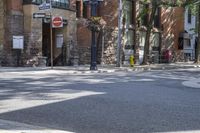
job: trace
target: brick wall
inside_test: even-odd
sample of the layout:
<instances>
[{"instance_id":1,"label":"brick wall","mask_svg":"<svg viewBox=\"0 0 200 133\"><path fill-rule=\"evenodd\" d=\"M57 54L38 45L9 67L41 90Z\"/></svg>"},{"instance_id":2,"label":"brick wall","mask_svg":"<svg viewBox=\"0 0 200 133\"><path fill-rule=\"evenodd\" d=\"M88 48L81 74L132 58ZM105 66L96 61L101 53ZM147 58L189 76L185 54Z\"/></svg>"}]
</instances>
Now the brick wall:
<instances>
[{"instance_id":1,"label":"brick wall","mask_svg":"<svg viewBox=\"0 0 200 133\"><path fill-rule=\"evenodd\" d=\"M97 47L97 61L100 63L102 61L107 64L111 64L115 63L116 59L116 52L115 54L116 49L117 33L116 35L118 24L118 14L117 10L118 4L117 0L105 0L100 4L100 8L99 13L105 21L106 22L105 33L103 34L104 38L104 50L103 55L104 53L104 58L103 60L99 59L101 58L102 51L102 37L98 38L98 33L97 36L97 42L99 42L98 46ZM85 22L83 18L79 18L77 29L77 36L78 40L77 41L79 49L79 63L82 64L89 64L90 62L90 57L91 37L91 31L87 29L86 25L84 24ZM98 40L99 38L100 40L100 41Z\"/></svg>"},{"instance_id":2,"label":"brick wall","mask_svg":"<svg viewBox=\"0 0 200 133\"><path fill-rule=\"evenodd\" d=\"M161 51L168 49L172 51L173 55L176 59L173 60L176 61L182 61L183 59L183 52L182 50L178 50L178 42L179 34L184 31L184 9L182 8L176 7L178 8L162 8L162 12L161 17L162 15L161 21L163 26L162 41L162 46Z\"/></svg>"}]
</instances>

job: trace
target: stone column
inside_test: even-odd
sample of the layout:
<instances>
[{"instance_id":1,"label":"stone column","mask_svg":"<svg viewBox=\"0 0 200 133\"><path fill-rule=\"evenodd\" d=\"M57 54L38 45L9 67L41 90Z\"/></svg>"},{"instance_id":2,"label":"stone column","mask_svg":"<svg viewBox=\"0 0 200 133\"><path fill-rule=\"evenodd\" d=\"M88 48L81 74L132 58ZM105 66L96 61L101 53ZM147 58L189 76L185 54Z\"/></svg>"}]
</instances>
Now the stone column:
<instances>
[{"instance_id":1,"label":"stone column","mask_svg":"<svg viewBox=\"0 0 200 133\"><path fill-rule=\"evenodd\" d=\"M40 60L42 56L42 19L34 19L32 15L35 11L36 13L38 9L37 5L24 5L23 9L24 11L24 27L25 45L26 57L25 62L26 60L25 64L29 66L37 66L41 64L41 62Z\"/></svg>"},{"instance_id":2,"label":"stone column","mask_svg":"<svg viewBox=\"0 0 200 133\"><path fill-rule=\"evenodd\" d=\"M21 50L17 50L12 47L13 36L23 36L23 17L22 4L22 0L6 0L6 10L4 19L5 33L4 39L5 39L3 46L3 56L2 65L7 66L19 66L23 65L22 60L23 60L20 55L25 51Z\"/></svg>"}]
</instances>

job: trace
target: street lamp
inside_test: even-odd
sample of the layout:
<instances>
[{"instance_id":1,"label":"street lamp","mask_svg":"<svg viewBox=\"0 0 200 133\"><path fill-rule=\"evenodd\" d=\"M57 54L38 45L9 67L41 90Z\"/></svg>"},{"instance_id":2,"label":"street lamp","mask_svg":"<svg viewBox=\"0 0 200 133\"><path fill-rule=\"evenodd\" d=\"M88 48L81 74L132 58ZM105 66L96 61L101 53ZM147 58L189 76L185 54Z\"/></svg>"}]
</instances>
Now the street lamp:
<instances>
[{"instance_id":1,"label":"street lamp","mask_svg":"<svg viewBox=\"0 0 200 133\"><path fill-rule=\"evenodd\" d=\"M96 54L97 50L96 45L96 40L95 27L92 26L91 32L92 30L92 35L91 50L91 57L90 70L97 70L97 65L96 56L97 52ZM91 5L91 17L96 17L97 15L97 6L99 2L104 1L102 0L91 0L89 1Z\"/></svg>"}]
</instances>

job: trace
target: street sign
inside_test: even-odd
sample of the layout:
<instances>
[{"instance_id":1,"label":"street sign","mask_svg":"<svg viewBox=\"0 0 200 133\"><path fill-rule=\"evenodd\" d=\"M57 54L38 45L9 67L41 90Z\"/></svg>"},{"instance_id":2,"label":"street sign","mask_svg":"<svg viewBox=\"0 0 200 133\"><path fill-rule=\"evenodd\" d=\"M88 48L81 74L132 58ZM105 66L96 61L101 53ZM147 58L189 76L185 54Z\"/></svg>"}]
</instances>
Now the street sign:
<instances>
[{"instance_id":1,"label":"street sign","mask_svg":"<svg viewBox=\"0 0 200 133\"><path fill-rule=\"evenodd\" d=\"M33 18L45 18L46 16L46 14L44 13L33 13Z\"/></svg>"},{"instance_id":2,"label":"street sign","mask_svg":"<svg viewBox=\"0 0 200 133\"><path fill-rule=\"evenodd\" d=\"M13 49L23 49L24 47L24 36L13 36Z\"/></svg>"},{"instance_id":3,"label":"street sign","mask_svg":"<svg viewBox=\"0 0 200 133\"><path fill-rule=\"evenodd\" d=\"M43 2L40 6L39 4L39 10L50 10L51 8L51 3L44 2L44 4Z\"/></svg>"},{"instance_id":4,"label":"street sign","mask_svg":"<svg viewBox=\"0 0 200 133\"><path fill-rule=\"evenodd\" d=\"M55 16L57 17L52 17L52 27L55 28L59 28L63 27L63 18L59 16Z\"/></svg>"}]
</instances>

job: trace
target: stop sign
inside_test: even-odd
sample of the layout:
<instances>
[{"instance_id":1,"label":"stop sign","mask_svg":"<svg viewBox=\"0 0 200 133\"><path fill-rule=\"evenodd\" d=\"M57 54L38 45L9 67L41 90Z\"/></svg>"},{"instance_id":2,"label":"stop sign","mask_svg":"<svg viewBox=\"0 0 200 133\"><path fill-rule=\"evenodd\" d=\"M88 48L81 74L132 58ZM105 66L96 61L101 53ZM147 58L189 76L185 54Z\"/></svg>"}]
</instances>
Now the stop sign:
<instances>
[{"instance_id":1,"label":"stop sign","mask_svg":"<svg viewBox=\"0 0 200 133\"><path fill-rule=\"evenodd\" d=\"M63 18L59 16L60 17L52 17L52 27L54 28L58 28L63 27Z\"/></svg>"}]
</instances>

